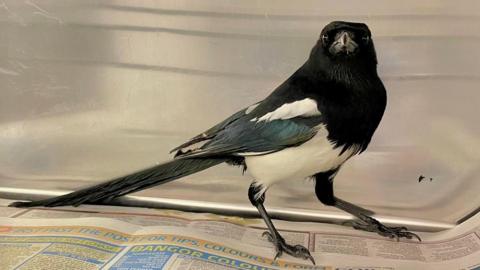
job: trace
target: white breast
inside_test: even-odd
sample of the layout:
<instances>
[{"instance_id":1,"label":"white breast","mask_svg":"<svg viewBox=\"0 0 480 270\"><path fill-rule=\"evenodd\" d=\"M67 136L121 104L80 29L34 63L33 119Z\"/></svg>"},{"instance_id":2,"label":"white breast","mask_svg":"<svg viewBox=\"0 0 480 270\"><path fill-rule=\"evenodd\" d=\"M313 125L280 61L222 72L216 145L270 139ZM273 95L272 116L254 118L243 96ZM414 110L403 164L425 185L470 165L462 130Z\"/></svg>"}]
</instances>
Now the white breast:
<instances>
[{"instance_id":1,"label":"white breast","mask_svg":"<svg viewBox=\"0 0 480 270\"><path fill-rule=\"evenodd\" d=\"M358 151L358 147L351 147L340 155L343 147L334 148L334 146L327 138L328 132L323 124L316 135L307 142L299 146L287 148L283 150L269 154L252 156L245 156L246 163L248 172L254 177L255 181L267 188L277 182L285 180L303 178L309 177L317 173L327 171L338 167L354 154Z\"/></svg>"}]
</instances>

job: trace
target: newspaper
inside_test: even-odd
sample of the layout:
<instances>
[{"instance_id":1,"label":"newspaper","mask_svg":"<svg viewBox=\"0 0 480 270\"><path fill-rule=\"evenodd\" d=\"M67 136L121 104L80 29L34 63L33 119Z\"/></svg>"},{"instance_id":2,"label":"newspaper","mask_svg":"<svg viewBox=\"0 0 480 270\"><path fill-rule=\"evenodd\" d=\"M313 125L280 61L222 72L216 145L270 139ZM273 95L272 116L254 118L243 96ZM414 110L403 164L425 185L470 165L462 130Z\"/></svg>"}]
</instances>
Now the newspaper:
<instances>
[{"instance_id":1,"label":"newspaper","mask_svg":"<svg viewBox=\"0 0 480 270\"><path fill-rule=\"evenodd\" d=\"M300 244L309 248L318 265L286 255L274 261L274 248L261 234L266 230L262 220L175 211L118 207L95 206L67 207L48 209L19 209L3 207L9 202L0 199L0 269L114 269L118 270L149 269L214 269L252 269L256 270L281 269L377 270L382 269L480 269L480 214L451 230L437 233L419 233L424 241L418 242L407 240L397 241L383 238L374 234L354 230L343 226L314 223L273 221L288 243Z\"/></svg>"}]
</instances>

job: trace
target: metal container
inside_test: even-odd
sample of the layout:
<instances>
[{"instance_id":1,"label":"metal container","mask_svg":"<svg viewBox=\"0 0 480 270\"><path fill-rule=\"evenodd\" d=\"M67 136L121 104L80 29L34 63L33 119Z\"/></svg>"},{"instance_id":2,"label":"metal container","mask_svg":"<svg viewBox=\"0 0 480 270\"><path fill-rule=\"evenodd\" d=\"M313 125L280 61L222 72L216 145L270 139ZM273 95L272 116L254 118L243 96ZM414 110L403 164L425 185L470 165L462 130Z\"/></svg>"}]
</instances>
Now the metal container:
<instances>
[{"instance_id":1,"label":"metal container","mask_svg":"<svg viewBox=\"0 0 480 270\"><path fill-rule=\"evenodd\" d=\"M379 72L388 90L387 110L368 150L345 165L336 179L336 192L339 197L372 209L392 224L413 224L423 230L436 230L453 226L477 210L480 203L480 126L478 122L480 111L480 1L393 1L220 1L169 1L3 0L0 6L0 197L27 198L53 195L55 190L72 190L169 160L169 150L221 120L237 110L255 102L272 91L305 61L323 26L332 20L365 21L372 30L379 61ZM123 200L118 203L167 207L235 214L254 214L246 196L251 178L236 168L220 166L184 179L138 193L141 198ZM311 181L294 179L269 189L267 204L277 217L308 220L339 221L350 217L316 201Z\"/></svg>"}]
</instances>

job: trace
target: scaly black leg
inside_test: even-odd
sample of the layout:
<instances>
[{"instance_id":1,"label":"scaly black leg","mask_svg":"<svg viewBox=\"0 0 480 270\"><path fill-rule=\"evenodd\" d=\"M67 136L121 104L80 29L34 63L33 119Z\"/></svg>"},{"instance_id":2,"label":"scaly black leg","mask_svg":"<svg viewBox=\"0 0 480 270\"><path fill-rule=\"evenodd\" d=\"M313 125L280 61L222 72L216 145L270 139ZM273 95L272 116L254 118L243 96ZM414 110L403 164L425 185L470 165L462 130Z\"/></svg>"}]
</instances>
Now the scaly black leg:
<instances>
[{"instance_id":1,"label":"scaly black leg","mask_svg":"<svg viewBox=\"0 0 480 270\"><path fill-rule=\"evenodd\" d=\"M416 234L408 231L406 227L388 227L372 217L371 216L375 213L373 212L338 198L334 196L333 187L333 180L338 169L320 173L315 175L316 184L315 187L315 192L319 200L323 203L327 205L336 207L351 214L360 220L352 223L353 228L370 232L375 232L380 235L391 238L395 238L398 240L401 238L405 238L409 239L416 238L421 241L420 237Z\"/></svg>"},{"instance_id":2,"label":"scaly black leg","mask_svg":"<svg viewBox=\"0 0 480 270\"><path fill-rule=\"evenodd\" d=\"M249 188L248 195L250 201L257 209L262 218L267 225L268 231L263 232L263 236L267 236L269 241L275 245L276 249L276 255L274 259L275 260L283 254L284 252L294 257L305 259L310 259L315 266L314 259L307 248L301 245L294 245L294 246L287 244L284 238L282 237L274 226L263 204L265 199L265 195L262 191L262 186L252 183Z\"/></svg>"}]
</instances>

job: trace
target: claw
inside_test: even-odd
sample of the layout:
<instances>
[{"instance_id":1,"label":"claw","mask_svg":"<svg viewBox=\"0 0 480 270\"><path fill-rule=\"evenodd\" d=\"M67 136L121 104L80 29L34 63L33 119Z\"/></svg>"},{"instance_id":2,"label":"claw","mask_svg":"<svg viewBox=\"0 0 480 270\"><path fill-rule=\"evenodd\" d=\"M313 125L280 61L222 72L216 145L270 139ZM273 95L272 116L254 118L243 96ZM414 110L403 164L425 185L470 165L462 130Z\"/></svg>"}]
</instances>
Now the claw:
<instances>
[{"instance_id":1,"label":"claw","mask_svg":"<svg viewBox=\"0 0 480 270\"><path fill-rule=\"evenodd\" d=\"M309 250L304 247L300 245L296 245L295 248L298 255L303 257L304 259L308 259L313 263L311 264L316 265L315 261L313 257L310 253Z\"/></svg>"},{"instance_id":2,"label":"claw","mask_svg":"<svg viewBox=\"0 0 480 270\"><path fill-rule=\"evenodd\" d=\"M359 217L362 223L357 222L353 222L352 227L356 229L361 230L372 232L375 232L380 235L383 236L400 241L400 238L412 239L414 237L421 242L421 238L416 234L408 231L408 230L405 226L399 227L389 227L384 225L377 220L371 217L364 214L360 214Z\"/></svg>"},{"instance_id":3,"label":"claw","mask_svg":"<svg viewBox=\"0 0 480 270\"><path fill-rule=\"evenodd\" d=\"M267 237L268 241L273 243L274 241L274 240L273 236L270 232L266 231L262 233L262 237L268 236Z\"/></svg>"},{"instance_id":4,"label":"claw","mask_svg":"<svg viewBox=\"0 0 480 270\"><path fill-rule=\"evenodd\" d=\"M279 235L275 235L269 232L270 231L267 231L263 232L262 237L263 237L267 236L268 240L274 244L276 249L276 254L274 258L274 262L275 261L280 257L282 256L284 252L292 256L297 258L308 259L312 262L313 265L315 265L315 261L313 257L310 253L308 249L301 245L297 245L293 246L292 245L288 245L283 238Z\"/></svg>"},{"instance_id":5,"label":"claw","mask_svg":"<svg viewBox=\"0 0 480 270\"><path fill-rule=\"evenodd\" d=\"M403 236L409 239L412 239L414 237L420 242L422 242L421 238L416 234L411 232L405 231L407 232L402 232L405 233L405 236Z\"/></svg>"},{"instance_id":6,"label":"claw","mask_svg":"<svg viewBox=\"0 0 480 270\"><path fill-rule=\"evenodd\" d=\"M274 262L275 261L280 257L282 257L280 256L284 253L280 250L277 250L277 252L274 258Z\"/></svg>"}]
</instances>

